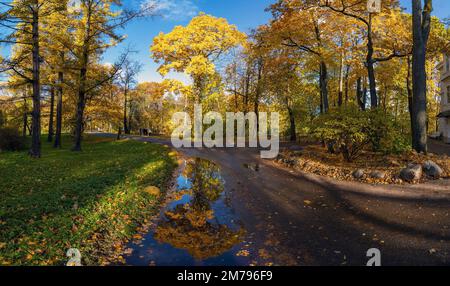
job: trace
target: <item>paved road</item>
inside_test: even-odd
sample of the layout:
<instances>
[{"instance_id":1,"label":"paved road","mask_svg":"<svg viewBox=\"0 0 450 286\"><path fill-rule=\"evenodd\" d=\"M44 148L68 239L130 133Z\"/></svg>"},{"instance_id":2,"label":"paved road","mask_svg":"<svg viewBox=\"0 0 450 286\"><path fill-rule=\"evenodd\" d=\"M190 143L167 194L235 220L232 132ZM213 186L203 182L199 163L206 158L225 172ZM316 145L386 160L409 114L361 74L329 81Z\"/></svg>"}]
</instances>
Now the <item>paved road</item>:
<instances>
[{"instance_id":1,"label":"paved road","mask_svg":"<svg viewBox=\"0 0 450 286\"><path fill-rule=\"evenodd\" d=\"M256 248L262 248L276 265L365 265L368 260L366 253L369 248L378 248L382 252L382 265L450 265L450 181L442 181L434 185L422 185L410 187L377 187L348 182L339 182L329 179L308 174L294 173L267 160L260 160L258 151L247 149L181 149L186 156L199 157L213 161L221 166L227 189L231 192L231 204L255 241ZM159 139L141 138L141 140L164 144L170 144L167 140ZM248 168L247 164L257 164L259 168Z\"/></svg>"}]
</instances>

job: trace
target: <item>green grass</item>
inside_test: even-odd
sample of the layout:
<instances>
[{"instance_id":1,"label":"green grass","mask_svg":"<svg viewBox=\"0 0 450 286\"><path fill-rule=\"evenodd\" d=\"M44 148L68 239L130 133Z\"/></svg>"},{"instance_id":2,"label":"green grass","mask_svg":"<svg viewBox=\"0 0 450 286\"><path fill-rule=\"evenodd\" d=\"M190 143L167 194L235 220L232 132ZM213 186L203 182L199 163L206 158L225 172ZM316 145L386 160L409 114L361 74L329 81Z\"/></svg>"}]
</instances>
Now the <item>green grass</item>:
<instances>
[{"instance_id":1,"label":"green grass","mask_svg":"<svg viewBox=\"0 0 450 286\"><path fill-rule=\"evenodd\" d=\"M42 159L30 159L25 152L12 152L0 153L0 265L63 265L67 260L65 253L70 248L77 248L81 251L84 265L96 265L106 263L120 251L123 243L135 234L137 228L151 215L155 213L159 206L159 199L144 192L145 187L154 186L164 189L176 165L176 161L169 149L162 146L133 141L114 141L110 139L89 137L84 141L83 152L77 153L71 152L69 138L63 138L67 144L60 150L53 149L49 143L43 143Z\"/></svg>"}]
</instances>

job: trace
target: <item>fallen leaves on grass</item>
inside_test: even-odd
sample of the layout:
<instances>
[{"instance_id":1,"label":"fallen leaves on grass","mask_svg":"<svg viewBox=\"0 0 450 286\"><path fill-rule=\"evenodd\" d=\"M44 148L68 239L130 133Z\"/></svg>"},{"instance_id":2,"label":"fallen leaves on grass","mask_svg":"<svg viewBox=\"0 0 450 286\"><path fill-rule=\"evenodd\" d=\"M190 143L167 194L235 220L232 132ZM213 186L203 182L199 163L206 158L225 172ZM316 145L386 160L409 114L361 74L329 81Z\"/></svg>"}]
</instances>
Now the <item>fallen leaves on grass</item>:
<instances>
[{"instance_id":1,"label":"fallen leaves on grass","mask_svg":"<svg viewBox=\"0 0 450 286\"><path fill-rule=\"evenodd\" d=\"M144 189L145 194L146 193L153 196L158 197L161 195L161 192L159 188L154 186L151 186Z\"/></svg>"}]
</instances>

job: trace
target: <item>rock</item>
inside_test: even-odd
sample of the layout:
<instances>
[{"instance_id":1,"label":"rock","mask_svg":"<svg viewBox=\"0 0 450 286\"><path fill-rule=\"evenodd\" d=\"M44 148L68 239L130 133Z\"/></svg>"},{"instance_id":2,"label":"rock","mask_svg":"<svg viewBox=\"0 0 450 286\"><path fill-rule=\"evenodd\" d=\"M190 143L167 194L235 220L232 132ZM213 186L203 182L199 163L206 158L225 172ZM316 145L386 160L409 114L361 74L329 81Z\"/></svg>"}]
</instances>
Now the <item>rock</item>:
<instances>
[{"instance_id":1,"label":"rock","mask_svg":"<svg viewBox=\"0 0 450 286\"><path fill-rule=\"evenodd\" d=\"M361 179L363 178L365 174L364 170L360 169L357 170L352 173L354 174L352 174L355 179Z\"/></svg>"},{"instance_id":2,"label":"rock","mask_svg":"<svg viewBox=\"0 0 450 286\"><path fill-rule=\"evenodd\" d=\"M418 165L414 163L409 163L406 168L410 169L415 167L416 166Z\"/></svg>"},{"instance_id":3,"label":"rock","mask_svg":"<svg viewBox=\"0 0 450 286\"><path fill-rule=\"evenodd\" d=\"M384 179L386 177L386 173L382 171L373 171L370 173L370 177L374 179Z\"/></svg>"},{"instance_id":4,"label":"rock","mask_svg":"<svg viewBox=\"0 0 450 286\"><path fill-rule=\"evenodd\" d=\"M401 171L400 176L401 179L407 182L412 182L420 180L422 177L423 172L422 167L421 165L409 165L409 166Z\"/></svg>"},{"instance_id":5,"label":"rock","mask_svg":"<svg viewBox=\"0 0 450 286\"><path fill-rule=\"evenodd\" d=\"M160 190L160 189L154 186L151 186L144 189L144 192L150 195L156 196L156 197L160 196L161 191Z\"/></svg>"},{"instance_id":6,"label":"rock","mask_svg":"<svg viewBox=\"0 0 450 286\"><path fill-rule=\"evenodd\" d=\"M443 171L439 165L438 165L434 162L430 160L428 161L426 161L423 165L423 170L426 175L434 179L438 179L442 177L443 173Z\"/></svg>"}]
</instances>

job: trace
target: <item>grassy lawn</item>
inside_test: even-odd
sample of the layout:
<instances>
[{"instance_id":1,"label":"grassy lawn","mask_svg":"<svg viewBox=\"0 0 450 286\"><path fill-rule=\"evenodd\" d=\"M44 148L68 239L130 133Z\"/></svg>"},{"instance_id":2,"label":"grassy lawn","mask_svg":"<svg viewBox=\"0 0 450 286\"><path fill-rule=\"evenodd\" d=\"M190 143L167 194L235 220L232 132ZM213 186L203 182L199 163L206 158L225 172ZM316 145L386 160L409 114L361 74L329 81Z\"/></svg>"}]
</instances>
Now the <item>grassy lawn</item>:
<instances>
[{"instance_id":1,"label":"grassy lawn","mask_svg":"<svg viewBox=\"0 0 450 286\"><path fill-rule=\"evenodd\" d=\"M158 145L132 141L114 141L110 139L89 137L84 141L83 152L75 153L70 151L70 139L66 137L63 141L67 144L60 150L56 150L43 140L43 159L33 160L28 157L26 152L10 152L0 153L0 265L63 265L67 260L65 253L70 248L78 248L82 254L84 264L89 265L106 264L113 257L120 259L117 255L125 241L134 235L136 228L158 209L159 201L156 196L147 193L143 190L149 186L157 186L163 190L176 165L176 160L168 148Z\"/></svg>"}]
</instances>

